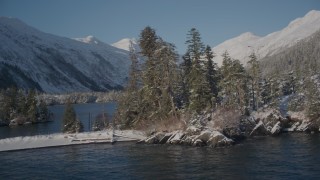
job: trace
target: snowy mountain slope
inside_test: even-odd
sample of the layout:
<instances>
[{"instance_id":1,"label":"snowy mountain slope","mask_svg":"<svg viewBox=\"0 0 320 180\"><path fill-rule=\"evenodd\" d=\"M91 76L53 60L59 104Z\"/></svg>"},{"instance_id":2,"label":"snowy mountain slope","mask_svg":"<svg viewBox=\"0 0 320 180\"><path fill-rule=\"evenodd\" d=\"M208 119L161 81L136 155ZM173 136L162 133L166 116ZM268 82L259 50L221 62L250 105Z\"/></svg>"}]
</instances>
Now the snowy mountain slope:
<instances>
[{"instance_id":1,"label":"snowy mountain slope","mask_svg":"<svg viewBox=\"0 0 320 180\"><path fill-rule=\"evenodd\" d=\"M308 12L304 17L296 19L289 23L289 25L280 31L274 32L263 37L256 36L251 33L244 33L239 36L226 41L213 48L213 50L217 56L215 60L220 66L222 63L222 59L221 55L227 50L232 58L238 59L245 65L249 58L248 57L252 52L256 53L259 59L278 53L294 45L301 40L308 37L320 29L320 11L311 10L313 11Z\"/></svg>"},{"instance_id":2,"label":"snowy mountain slope","mask_svg":"<svg viewBox=\"0 0 320 180\"><path fill-rule=\"evenodd\" d=\"M71 39L44 33L34 28L29 26L17 19L4 17L0 17L0 62L3 66L0 66L0 75L10 71L9 77L12 77L9 82L20 86L21 84L16 79L28 79L32 82L23 86L25 88L35 87L37 85L39 90L58 93L62 92L85 91L97 91L114 89L119 88L126 82L130 61L127 52L104 43L91 36L87 37L87 42L81 42ZM6 80L2 77L0 77L0 84Z\"/></svg>"},{"instance_id":3,"label":"snowy mountain slope","mask_svg":"<svg viewBox=\"0 0 320 180\"><path fill-rule=\"evenodd\" d=\"M140 52L140 48L136 39L134 38L128 39L130 38L127 38L123 39L119 41L112 44L113 47L114 45L114 47L128 51L129 51L129 47L131 41L133 45L133 49L134 48L136 52Z\"/></svg>"}]
</instances>

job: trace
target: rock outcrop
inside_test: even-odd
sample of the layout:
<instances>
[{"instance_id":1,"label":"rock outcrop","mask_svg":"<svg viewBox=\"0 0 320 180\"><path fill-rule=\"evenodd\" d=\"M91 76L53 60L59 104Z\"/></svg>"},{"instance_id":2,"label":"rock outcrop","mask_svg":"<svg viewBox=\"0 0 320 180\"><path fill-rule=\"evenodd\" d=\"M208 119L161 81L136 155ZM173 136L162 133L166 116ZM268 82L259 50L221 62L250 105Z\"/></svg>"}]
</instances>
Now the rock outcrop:
<instances>
[{"instance_id":1,"label":"rock outcrop","mask_svg":"<svg viewBox=\"0 0 320 180\"><path fill-rule=\"evenodd\" d=\"M185 131L180 130L169 133L161 132L159 132L141 141L141 142L149 144L166 144L179 145L200 146L220 147L227 146L234 144L234 141L231 139L226 137L226 136L219 132L214 130L210 130L198 131L198 129L195 131L191 131L193 128L189 128Z\"/></svg>"},{"instance_id":2,"label":"rock outcrop","mask_svg":"<svg viewBox=\"0 0 320 180\"><path fill-rule=\"evenodd\" d=\"M285 131L289 132L296 131L303 132L309 130L311 125L310 121L305 120L303 121L292 121L289 116L284 118L279 110L270 108L262 108L248 116L240 115L235 111L228 112L227 110L220 110L220 114L214 113L205 113L201 115L196 115L189 121L185 130L179 130L171 132L158 132L141 141L141 143L154 144L167 144L178 145L199 146L220 147L232 145L250 136L263 136L270 135L275 136ZM228 115L222 113L224 113L231 113ZM236 115L236 119L233 115ZM214 119L218 117L220 119ZM218 115L222 114L222 116Z\"/></svg>"}]
</instances>

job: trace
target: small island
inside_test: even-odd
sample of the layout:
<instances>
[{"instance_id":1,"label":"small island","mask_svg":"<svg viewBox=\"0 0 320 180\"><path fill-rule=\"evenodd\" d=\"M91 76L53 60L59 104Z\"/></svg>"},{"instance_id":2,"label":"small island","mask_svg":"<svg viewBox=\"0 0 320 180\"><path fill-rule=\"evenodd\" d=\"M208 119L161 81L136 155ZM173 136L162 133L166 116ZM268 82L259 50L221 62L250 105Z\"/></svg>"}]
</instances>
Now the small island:
<instances>
[{"instance_id":1,"label":"small island","mask_svg":"<svg viewBox=\"0 0 320 180\"><path fill-rule=\"evenodd\" d=\"M13 87L2 90L0 93L0 126L8 126L12 127L22 125L26 125L40 123L48 122L52 120L52 115L49 111L44 101L37 99L35 90L31 90L27 91L14 87Z\"/></svg>"}]
</instances>

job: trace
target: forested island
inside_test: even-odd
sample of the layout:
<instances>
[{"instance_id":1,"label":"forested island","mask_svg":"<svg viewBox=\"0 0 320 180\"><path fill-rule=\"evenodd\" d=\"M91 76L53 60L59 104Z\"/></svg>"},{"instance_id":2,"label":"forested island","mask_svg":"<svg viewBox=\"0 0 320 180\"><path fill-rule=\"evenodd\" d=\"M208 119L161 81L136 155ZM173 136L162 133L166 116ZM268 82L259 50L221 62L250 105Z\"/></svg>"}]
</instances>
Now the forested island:
<instances>
[{"instance_id":1,"label":"forested island","mask_svg":"<svg viewBox=\"0 0 320 180\"><path fill-rule=\"evenodd\" d=\"M51 119L51 115L49 111L45 102L41 100L37 100L36 95L36 90L30 90L26 91L22 89L18 89L15 87L11 87L13 88L2 89L0 93L0 126L6 126L8 125L12 126L32 124L50 121Z\"/></svg>"}]
</instances>

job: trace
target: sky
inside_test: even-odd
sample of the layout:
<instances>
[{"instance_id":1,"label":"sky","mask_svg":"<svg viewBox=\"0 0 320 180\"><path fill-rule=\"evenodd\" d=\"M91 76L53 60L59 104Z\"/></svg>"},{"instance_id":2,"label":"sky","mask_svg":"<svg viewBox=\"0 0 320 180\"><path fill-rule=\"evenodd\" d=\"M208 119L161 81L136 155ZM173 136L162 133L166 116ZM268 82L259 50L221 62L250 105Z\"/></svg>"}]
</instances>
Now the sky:
<instances>
[{"instance_id":1,"label":"sky","mask_svg":"<svg viewBox=\"0 0 320 180\"><path fill-rule=\"evenodd\" d=\"M311 10L320 10L320 0L0 0L0 16L15 17L40 30L49 33L65 37L74 38L92 35L104 42L111 44L125 38L138 38L141 31L144 27L149 26L155 29L158 35L168 42L175 44L179 53L183 54L185 50L186 35L189 30L194 27L200 32L202 40L206 45L215 46L229 39L246 32L251 32L259 36L264 36L275 31L280 30L285 27L293 20L304 15Z\"/></svg>"}]
</instances>

